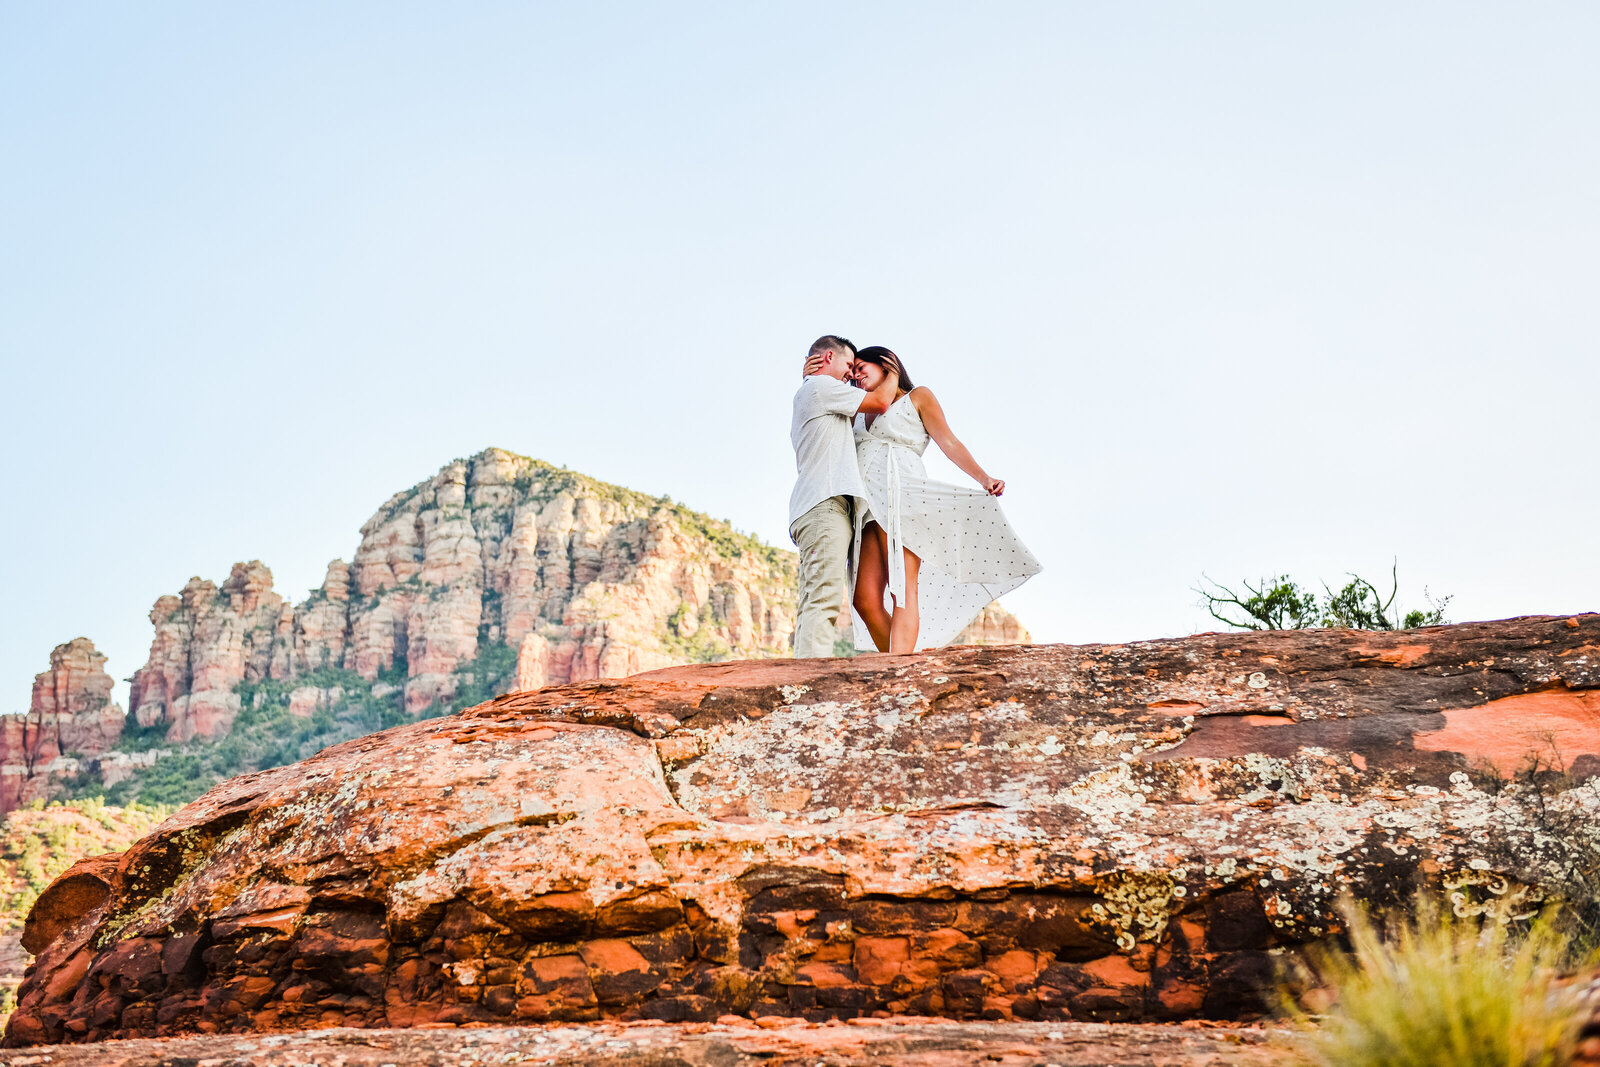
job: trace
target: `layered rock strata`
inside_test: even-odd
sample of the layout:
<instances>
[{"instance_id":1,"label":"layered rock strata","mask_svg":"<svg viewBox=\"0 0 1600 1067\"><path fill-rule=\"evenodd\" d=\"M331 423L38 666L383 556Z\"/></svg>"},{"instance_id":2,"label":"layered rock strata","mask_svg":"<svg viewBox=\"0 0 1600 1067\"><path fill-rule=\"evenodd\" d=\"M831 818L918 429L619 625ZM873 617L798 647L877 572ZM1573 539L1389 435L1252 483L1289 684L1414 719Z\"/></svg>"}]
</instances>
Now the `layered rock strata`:
<instances>
[{"instance_id":1,"label":"layered rock strata","mask_svg":"<svg viewBox=\"0 0 1600 1067\"><path fill-rule=\"evenodd\" d=\"M71 871L41 897L28 936L41 949L6 1035L11 1044L189 1032L529 1021L787 1015L819 1020L879 1013L991 1018L1123 1020L1242 1016L1257 1012L1284 956L1336 929L1339 894L1396 904L1420 885L1444 892L1458 914L1499 921L1559 896L1575 861L1600 849L1600 615L1534 618L1383 634L1331 631L1206 636L1115 646L1003 646L841 660L726 662L547 688L345 743L299 764L232 779L182 810L114 862ZM1562 771L1510 777L1530 760Z\"/></svg>"},{"instance_id":2,"label":"layered rock strata","mask_svg":"<svg viewBox=\"0 0 1600 1067\"><path fill-rule=\"evenodd\" d=\"M7 811L34 800L47 798L59 776L76 772L82 757L94 757L115 747L121 736L126 716L122 708L111 700L113 681L104 669L106 659L88 638L81 637L57 646L50 654L49 669L35 676L28 713L0 716L0 811Z\"/></svg>"},{"instance_id":3,"label":"layered rock strata","mask_svg":"<svg viewBox=\"0 0 1600 1067\"><path fill-rule=\"evenodd\" d=\"M334 560L321 587L303 604L291 605L273 590L271 572L258 561L237 564L221 588L196 577L178 595L159 598L150 616L156 632L148 662L133 679L130 703L140 725L166 725L170 741L225 734L239 710L239 684L303 678L329 667L403 686L405 708L414 714L454 695L460 669L490 645L523 652L522 673L554 682L621 675L696 658L783 654L792 625L792 559L682 507L494 448L444 467L435 477L393 497L366 523L352 564Z\"/></svg>"},{"instance_id":4,"label":"layered rock strata","mask_svg":"<svg viewBox=\"0 0 1600 1067\"><path fill-rule=\"evenodd\" d=\"M669 1026L653 1021L572 1025L368 1030L358 1034L335 1030L263 1035L193 1035L160 1039L130 1039L85 1046L59 1045L28 1050L30 1067L171 1067L192 1064L214 1067L393 1067L425 1064L429 1067L482 1067L486 1064L535 1064L539 1067L856 1067L1039 1067L1046 1063L1102 1067L1279 1067L1295 1061L1292 1034L1242 1027L1130 1026L1084 1023L956 1022L926 1019L858 1020L823 1026L794 1019L754 1021L726 1018L718 1022Z\"/></svg>"},{"instance_id":5,"label":"layered rock strata","mask_svg":"<svg viewBox=\"0 0 1600 1067\"><path fill-rule=\"evenodd\" d=\"M482 652L503 647L515 665L504 681L523 688L631 674L679 663L788 654L793 627L795 558L672 502L620 488L496 448L446 466L435 477L394 496L366 523L352 563L332 561L322 586L298 606L274 592L271 571L259 561L236 564L222 586L194 577L179 594L158 598L150 616L155 632L148 661L131 680L132 714L143 727L164 726L171 742L226 735L240 709L240 684L317 678L327 668L352 672L368 683L403 687L404 708L413 715L452 698ZM963 639L985 643L1026 638L1014 618L995 605ZM302 694L303 706L338 704L325 684L323 695Z\"/></svg>"},{"instance_id":6,"label":"layered rock strata","mask_svg":"<svg viewBox=\"0 0 1600 1067\"><path fill-rule=\"evenodd\" d=\"M297 606L274 590L272 573L261 561L237 562L221 585L195 576L178 594L159 597L149 614L154 630L148 661L131 678L130 703L136 725L176 746L228 736L248 699L257 719L280 704L297 717L326 713L349 737L380 708L385 720L420 716L499 692L638 672L680 663L788 655L793 625L795 558L664 498L649 497L501 450L488 449L391 498L366 524L353 563L333 560L320 587ZM0 739L0 811L69 791L69 782L96 779L105 787L146 770L174 748L153 748L147 736L132 752L114 750L124 719L107 701L96 713L84 701L109 694L110 680L99 667L57 666L61 646L29 716L8 719ZM1002 607L991 605L960 640L969 644L1026 640L1026 632ZM77 734L63 750L55 741L57 725ZM82 763L63 751L94 757Z\"/></svg>"}]
</instances>

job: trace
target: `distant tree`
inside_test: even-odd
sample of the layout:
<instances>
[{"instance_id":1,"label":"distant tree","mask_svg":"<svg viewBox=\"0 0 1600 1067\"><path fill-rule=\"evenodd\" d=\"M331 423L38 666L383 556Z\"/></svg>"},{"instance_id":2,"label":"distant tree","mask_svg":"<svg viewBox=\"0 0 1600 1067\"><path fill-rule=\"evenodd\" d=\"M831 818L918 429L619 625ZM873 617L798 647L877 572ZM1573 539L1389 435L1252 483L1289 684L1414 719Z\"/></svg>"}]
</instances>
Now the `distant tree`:
<instances>
[{"instance_id":1,"label":"distant tree","mask_svg":"<svg viewBox=\"0 0 1600 1067\"><path fill-rule=\"evenodd\" d=\"M1394 606L1398 590L1397 563L1391 574L1391 591L1386 600L1370 582L1354 574L1349 574L1351 581L1337 594L1331 594L1324 615L1323 625L1328 627L1373 630L1394 630L1444 624L1445 609L1452 597L1448 595L1435 602L1425 587L1424 596L1430 610L1413 609L1402 616Z\"/></svg>"},{"instance_id":2,"label":"distant tree","mask_svg":"<svg viewBox=\"0 0 1600 1067\"><path fill-rule=\"evenodd\" d=\"M1286 574L1261 578L1253 585L1248 581L1241 582L1245 595L1202 576L1203 585L1194 590L1201 594L1210 613L1216 619L1233 628L1253 630L1282 630L1303 629L1315 626L1318 620L1316 594L1304 590Z\"/></svg>"},{"instance_id":3,"label":"distant tree","mask_svg":"<svg viewBox=\"0 0 1600 1067\"><path fill-rule=\"evenodd\" d=\"M1395 604L1398 592L1397 560L1391 575L1391 592L1385 597L1373 583L1354 573L1348 574L1350 581L1336 593L1324 582L1325 600L1319 604L1318 595L1283 574L1240 583L1240 592L1202 576L1202 584L1196 589L1212 617L1232 628L1250 630L1295 630L1319 627L1373 630L1398 630L1446 623L1445 610L1452 597L1447 595L1436 601L1423 589L1429 610L1414 609L1401 615Z\"/></svg>"}]
</instances>

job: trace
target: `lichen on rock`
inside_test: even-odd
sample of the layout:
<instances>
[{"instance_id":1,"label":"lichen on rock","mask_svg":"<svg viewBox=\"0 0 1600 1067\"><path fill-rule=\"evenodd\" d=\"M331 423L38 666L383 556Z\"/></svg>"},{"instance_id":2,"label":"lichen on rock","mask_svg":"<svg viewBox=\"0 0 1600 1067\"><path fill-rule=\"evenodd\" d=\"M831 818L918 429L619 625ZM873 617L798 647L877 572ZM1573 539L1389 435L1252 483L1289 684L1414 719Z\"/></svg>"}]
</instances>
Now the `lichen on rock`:
<instances>
[{"instance_id":1,"label":"lichen on rock","mask_svg":"<svg viewBox=\"0 0 1600 1067\"><path fill-rule=\"evenodd\" d=\"M1218 635L1110 646L999 646L827 661L739 660L549 686L338 745L302 762L219 784L107 867L103 897L58 895L49 940L24 982L6 1040L14 1044L189 1032L611 1019L709 1020L727 1013L841 1019L876 1012L963 1018L1135 1020L1250 1017L1287 958L1339 929L1338 900L1347 892L1375 905L1399 904L1420 887L1441 893L1460 914L1510 920L1560 896L1571 845L1600 851L1600 727L1562 733L1562 777L1495 778L1482 731L1452 731L1460 749L1422 743L1474 708L1520 708L1576 721L1549 693L1583 705L1600 686L1600 615L1574 620L1530 618L1391 634L1335 632ZM1507 718L1503 737L1529 724Z\"/></svg>"}]
</instances>

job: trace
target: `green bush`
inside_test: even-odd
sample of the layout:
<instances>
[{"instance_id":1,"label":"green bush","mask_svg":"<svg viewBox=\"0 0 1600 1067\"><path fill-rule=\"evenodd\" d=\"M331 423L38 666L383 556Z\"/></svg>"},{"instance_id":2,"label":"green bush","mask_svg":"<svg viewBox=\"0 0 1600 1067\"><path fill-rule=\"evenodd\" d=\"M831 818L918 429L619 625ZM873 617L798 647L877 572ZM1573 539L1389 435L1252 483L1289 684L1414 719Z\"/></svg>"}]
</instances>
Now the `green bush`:
<instances>
[{"instance_id":1,"label":"green bush","mask_svg":"<svg viewBox=\"0 0 1600 1067\"><path fill-rule=\"evenodd\" d=\"M84 779L75 787L80 795L119 805L184 805L219 782L246 773L299 762L332 745L381 730L450 712L491 697L514 686L516 652L503 645L483 642L478 658L457 668L457 696L452 706L439 703L417 714L406 712L403 693L408 671L403 658L380 673L379 680L390 688L381 695L357 673L325 666L288 680L271 679L237 685L241 708L229 733L215 740L197 739L110 787ZM289 712L291 692L305 686L341 690L342 696L329 707L319 707L306 717Z\"/></svg>"},{"instance_id":2,"label":"green bush","mask_svg":"<svg viewBox=\"0 0 1600 1067\"><path fill-rule=\"evenodd\" d=\"M122 734L117 746L120 750L128 752L139 752L162 747L169 744L166 738L167 724L161 721L149 727L139 726L129 714Z\"/></svg>"},{"instance_id":3,"label":"green bush","mask_svg":"<svg viewBox=\"0 0 1600 1067\"><path fill-rule=\"evenodd\" d=\"M138 769L133 776L117 783L106 791L106 802L121 805L136 800L141 803L180 806L196 798L221 779L209 770L199 754L184 753L164 757L151 766Z\"/></svg>"},{"instance_id":4,"label":"green bush","mask_svg":"<svg viewBox=\"0 0 1600 1067\"><path fill-rule=\"evenodd\" d=\"M1295 630L1319 627L1387 631L1445 624L1445 610L1452 597L1447 595L1435 602L1424 588L1429 610L1414 609L1404 613L1394 606L1398 593L1397 563L1392 573L1391 591L1386 597L1368 580L1352 573L1349 580L1337 593L1323 582L1325 599L1319 603L1318 595L1283 573L1262 578L1253 584L1247 580L1240 583L1242 592L1204 578L1196 589L1211 616L1231 628L1247 630Z\"/></svg>"},{"instance_id":5,"label":"green bush","mask_svg":"<svg viewBox=\"0 0 1600 1067\"><path fill-rule=\"evenodd\" d=\"M681 604L669 618L659 637L663 650L674 659L692 663L717 662L733 658L733 649L727 642L715 636L713 631L717 621L711 607L708 603L702 605L696 617L697 625L692 633L685 635L681 632L683 620L688 610L687 604Z\"/></svg>"},{"instance_id":6,"label":"green bush","mask_svg":"<svg viewBox=\"0 0 1600 1067\"><path fill-rule=\"evenodd\" d=\"M1305 1046L1313 1062L1328 1067L1560 1067L1571 1062L1581 1029L1588 1018L1581 982L1562 982L1564 968L1569 962L1567 944L1547 918L1514 933L1503 922L1488 918L1481 924L1456 920L1424 897L1412 914L1394 918L1382 926L1348 902L1342 909L1349 926L1350 950L1330 950L1312 955L1313 980L1332 988L1338 996L1325 1016L1314 1020L1290 1004L1289 1013L1309 1029Z\"/></svg>"}]
</instances>

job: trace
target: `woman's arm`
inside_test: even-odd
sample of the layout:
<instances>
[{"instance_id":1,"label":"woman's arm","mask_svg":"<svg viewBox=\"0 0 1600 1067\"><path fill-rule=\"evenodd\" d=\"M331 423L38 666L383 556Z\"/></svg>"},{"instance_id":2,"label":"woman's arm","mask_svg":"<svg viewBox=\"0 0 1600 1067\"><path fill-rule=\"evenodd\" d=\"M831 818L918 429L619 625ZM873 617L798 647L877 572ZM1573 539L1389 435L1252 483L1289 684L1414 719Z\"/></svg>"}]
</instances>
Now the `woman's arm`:
<instances>
[{"instance_id":1,"label":"woman's arm","mask_svg":"<svg viewBox=\"0 0 1600 1067\"><path fill-rule=\"evenodd\" d=\"M869 415L877 415L885 413L894 402L898 391L898 373L885 367L883 379L877 388L868 392L858 409L858 414Z\"/></svg>"},{"instance_id":2,"label":"woman's arm","mask_svg":"<svg viewBox=\"0 0 1600 1067\"><path fill-rule=\"evenodd\" d=\"M991 495L1000 496L1004 490L1004 482L990 477L972 456L966 447L954 434L949 427L941 406L932 392L926 387L916 387L909 395L930 436L950 460L971 477Z\"/></svg>"}]
</instances>

